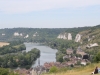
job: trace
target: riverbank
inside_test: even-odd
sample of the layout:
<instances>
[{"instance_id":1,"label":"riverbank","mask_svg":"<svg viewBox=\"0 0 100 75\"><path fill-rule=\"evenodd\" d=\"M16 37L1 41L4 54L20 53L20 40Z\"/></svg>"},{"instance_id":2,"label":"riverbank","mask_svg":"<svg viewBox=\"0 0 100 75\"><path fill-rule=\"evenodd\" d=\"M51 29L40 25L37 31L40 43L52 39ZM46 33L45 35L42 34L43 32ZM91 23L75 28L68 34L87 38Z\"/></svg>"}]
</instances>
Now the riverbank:
<instances>
[{"instance_id":1,"label":"riverbank","mask_svg":"<svg viewBox=\"0 0 100 75\"><path fill-rule=\"evenodd\" d=\"M56 62L56 55L57 49L53 49L48 46L43 45L39 43L24 43L26 47L26 52L30 51L32 48L36 48L40 50L40 59L39 57L40 61L40 65L44 65L45 62ZM36 63L31 66L34 67L35 67L39 65L38 63L38 59L34 62Z\"/></svg>"}]
</instances>

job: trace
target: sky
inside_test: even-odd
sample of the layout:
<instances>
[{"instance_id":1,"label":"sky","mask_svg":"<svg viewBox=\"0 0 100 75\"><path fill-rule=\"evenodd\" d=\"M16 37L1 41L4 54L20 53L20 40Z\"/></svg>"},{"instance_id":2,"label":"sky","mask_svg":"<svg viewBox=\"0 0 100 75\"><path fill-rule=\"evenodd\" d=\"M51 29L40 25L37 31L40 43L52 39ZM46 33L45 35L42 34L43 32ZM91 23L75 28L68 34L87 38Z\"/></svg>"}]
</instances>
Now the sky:
<instances>
[{"instance_id":1,"label":"sky","mask_svg":"<svg viewBox=\"0 0 100 75\"><path fill-rule=\"evenodd\" d=\"M37 28L68 28L79 27L90 26L94 26L100 24L100 0L0 0L0 29L5 28L16 28L20 27Z\"/></svg>"}]
</instances>

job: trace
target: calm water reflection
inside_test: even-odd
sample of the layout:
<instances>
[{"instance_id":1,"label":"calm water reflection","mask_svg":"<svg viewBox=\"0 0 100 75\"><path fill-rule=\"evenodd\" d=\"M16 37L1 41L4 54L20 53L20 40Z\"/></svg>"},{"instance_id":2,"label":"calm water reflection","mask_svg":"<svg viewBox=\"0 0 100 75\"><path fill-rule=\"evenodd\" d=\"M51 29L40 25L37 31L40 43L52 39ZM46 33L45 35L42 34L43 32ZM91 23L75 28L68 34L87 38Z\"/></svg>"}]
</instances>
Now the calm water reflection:
<instances>
[{"instance_id":1,"label":"calm water reflection","mask_svg":"<svg viewBox=\"0 0 100 75\"><path fill-rule=\"evenodd\" d=\"M40 65L42 65L46 62L55 62L56 60L56 54L57 50L55 49L53 49L47 46L42 45L38 43L25 43L26 47L26 50L27 52L34 48L35 48L39 49L41 53L40 54ZM32 65L33 67L38 65L38 61L37 59L34 65Z\"/></svg>"}]
</instances>

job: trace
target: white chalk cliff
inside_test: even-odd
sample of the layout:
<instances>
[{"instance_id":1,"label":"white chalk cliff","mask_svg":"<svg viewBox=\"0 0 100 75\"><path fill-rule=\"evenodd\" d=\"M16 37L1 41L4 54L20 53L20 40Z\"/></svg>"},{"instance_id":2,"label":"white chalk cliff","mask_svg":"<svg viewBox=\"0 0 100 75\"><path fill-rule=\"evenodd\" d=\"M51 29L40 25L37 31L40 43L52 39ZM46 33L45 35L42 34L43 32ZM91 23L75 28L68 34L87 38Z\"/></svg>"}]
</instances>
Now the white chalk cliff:
<instances>
[{"instance_id":1,"label":"white chalk cliff","mask_svg":"<svg viewBox=\"0 0 100 75\"><path fill-rule=\"evenodd\" d=\"M83 35L77 34L75 38L75 42L81 42L81 36Z\"/></svg>"},{"instance_id":2,"label":"white chalk cliff","mask_svg":"<svg viewBox=\"0 0 100 75\"><path fill-rule=\"evenodd\" d=\"M14 36L23 36L23 34L21 33L16 32L15 31Z\"/></svg>"},{"instance_id":3,"label":"white chalk cliff","mask_svg":"<svg viewBox=\"0 0 100 75\"><path fill-rule=\"evenodd\" d=\"M28 33L24 38L28 38L29 37Z\"/></svg>"},{"instance_id":4,"label":"white chalk cliff","mask_svg":"<svg viewBox=\"0 0 100 75\"><path fill-rule=\"evenodd\" d=\"M71 33L68 33L68 40L72 40L72 36Z\"/></svg>"},{"instance_id":5,"label":"white chalk cliff","mask_svg":"<svg viewBox=\"0 0 100 75\"><path fill-rule=\"evenodd\" d=\"M33 34L33 37L38 36L40 35L36 32Z\"/></svg>"},{"instance_id":6,"label":"white chalk cliff","mask_svg":"<svg viewBox=\"0 0 100 75\"><path fill-rule=\"evenodd\" d=\"M20 35L17 31L16 33L15 31L14 36L19 36Z\"/></svg>"},{"instance_id":7,"label":"white chalk cliff","mask_svg":"<svg viewBox=\"0 0 100 75\"><path fill-rule=\"evenodd\" d=\"M65 33L67 32L59 34L57 38L62 39L72 40L72 36L71 33Z\"/></svg>"},{"instance_id":8,"label":"white chalk cliff","mask_svg":"<svg viewBox=\"0 0 100 75\"><path fill-rule=\"evenodd\" d=\"M87 45L87 48L90 48L99 46L98 43L95 43Z\"/></svg>"}]
</instances>

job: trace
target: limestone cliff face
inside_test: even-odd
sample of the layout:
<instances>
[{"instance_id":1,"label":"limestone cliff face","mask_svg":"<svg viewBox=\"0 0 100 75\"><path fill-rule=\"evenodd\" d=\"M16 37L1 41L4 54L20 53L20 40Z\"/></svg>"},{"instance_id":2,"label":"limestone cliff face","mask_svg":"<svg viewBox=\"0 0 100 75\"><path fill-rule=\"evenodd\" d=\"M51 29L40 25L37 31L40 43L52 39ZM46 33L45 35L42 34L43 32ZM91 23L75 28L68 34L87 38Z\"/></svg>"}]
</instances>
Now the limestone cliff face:
<instances>
[{"instance_id":1,"label":"limestone cliff face","mask_svg":"<svg viewBox=\"0 0 100 75\"><path fill-rule=\"evenodd\" d=\"M14 36L23 36L23 34L21 33L16 32L15 31Z\"/></svg>"},{"instance_id":2,"label":"limestone cliff face","mask_svg":"<svg viewBox=\"0 0 100 75\"><path fill-rule=\"evenodd\" d=\"M62 39L67 39L66 33L63 33L59 34L57 38Z\"/></svg>"},{"instance_id":3,"label":"limestone cliff face","mask_svg":"<svg viewBox=\"0 0 100 75\"><path fill-rule=\"evenodd\" d=\"M75 38L75 42L81 42L81 39L82 35L78 34L77 34Z\"/></svg>"},{"instance_id":4,"label":"limestone cliff face","mask_svg":"<svg viewBox=\"0 0 100 75\"><path fill-rule=\"evenodd\" d=\"M99 46L98 43L95 43L87 45L87 48L90 48Z\"/></svg>"},{"instance_id":5,"label":"limestone cliff face","mask_svg":"<svg viewBox=\"0 0 100 75\"><path fill-rule=\"evenodd\" d=\"M72 34L70 33L64 32L66 33L63 33L59 34L57 38L61 39L72 40ZM83 36L81 34L77 34L75 38L75 42L81 42L81 38Z\"/></svg>"},{"instance_id":6,"label":"limestone cliff face","mask_svg":"<svg viewBox=\"0 0 100 75\"><path fill-rule=\"evenodd\" d=\"M57 38L62 39L72 40L72 36L71 33L65 33L67 32L59 34Z\"/></svg>"},{"instance_id":7,"label":"limestone cliff face","mask_svg":"<svg viewBox=\"0 0 100 75\"><path fill-rule=\"evenodd\" d=\"M36 32L33 34L33 37L38 36L40 35Z\"/></svg>"},{"instance_id":8,"label":"limestone cliff face","mask_svg":"<svg viewBox=\"0 0 100 75\"><path fill-rule=\"evenodd\" d=\"M24 38L28 38L29 37L28 33Z\"/></svg>"},{"instance_id":9,"label":"limestone cliff face","mask_svg":"<svg viewBox=\"0 0 100 75\"><path fill-rule=\"evenodd\" d=\"M72 40L72 36L71 33L68 33L68 40Z\"/></svg>"},{"instance_id":10,"label":"limestone cliff face","mask_svg":"<svg viewBox=\"0 0 100 75\"><path fill-rule=\"evenodd\" d=\"M19 36L19 34L20 33L16 32L15 31L14 36Z\"/></svg>"}]
</instances>

